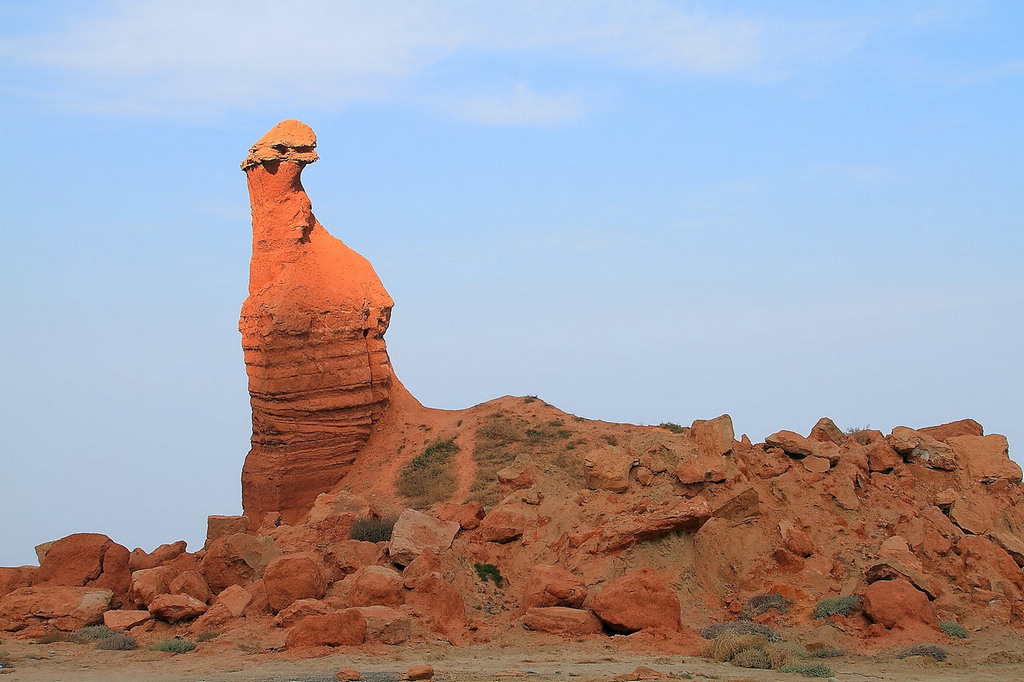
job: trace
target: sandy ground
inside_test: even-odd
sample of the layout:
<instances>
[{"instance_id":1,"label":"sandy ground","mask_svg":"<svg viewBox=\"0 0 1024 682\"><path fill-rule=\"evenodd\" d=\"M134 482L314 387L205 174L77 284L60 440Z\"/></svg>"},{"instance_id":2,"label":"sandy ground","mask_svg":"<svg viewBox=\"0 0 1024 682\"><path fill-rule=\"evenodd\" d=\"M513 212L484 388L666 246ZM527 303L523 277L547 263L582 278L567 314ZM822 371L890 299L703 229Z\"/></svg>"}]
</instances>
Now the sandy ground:
<instances>
[{"instance_id":1,"label":"sandy ground","mask_svg":"<svg viewBox=\"0 0 1024 682\"><path fill-rule=\"evenodd\" d=\"M383 648L377 652L332 650L314 658L297 658L285 652L245 653L234 642L210 641L188 654L175 655L143 650L128 652L99 651L90 646L70 643L43 644L6 640L0 648L16 668L0 679L55 682L62 681L98 682L112 680L220 682L225 681L332 681L339 669L354 668L369 682L397 681L409 666L426 662L436 668L435 680L458 682L513 679L594 681L611 679L643 665L681 679L746 680L802 680L806 678L771 671L749 670L690 657L623 652L610 645L590 643L544 644L532 647L487 645L458 648L425 643ZM948 648L951 654L945 663L918 657L898 661L893 650L870 656L849 655L823 661L835 670L835 679L855 681L866 680L932 681L967 680L1002 682L1024 679L1024 637L1004 634L982 634L963 644Z\"/></svg>"}]
</instances>

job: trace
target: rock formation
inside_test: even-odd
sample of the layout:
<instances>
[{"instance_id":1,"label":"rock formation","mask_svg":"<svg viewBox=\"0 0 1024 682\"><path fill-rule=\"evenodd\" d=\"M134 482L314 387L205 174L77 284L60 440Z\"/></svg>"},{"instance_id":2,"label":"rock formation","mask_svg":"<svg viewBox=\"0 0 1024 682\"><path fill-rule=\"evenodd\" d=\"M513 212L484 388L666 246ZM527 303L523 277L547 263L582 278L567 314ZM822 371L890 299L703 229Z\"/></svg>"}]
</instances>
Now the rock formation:
<instances>
[{"instance_id":1,"label":"rock formation","mask_svg":"<svg viewBox=\"0 0 1024 682\"><path fill-rule=\"evenodd\" d=\"M287 522L297 520L313 503L316 496L338 483L386 410L393 392L402 390L392 372L383 337L388 326L393 302L368 261L331 235L318 223L299 178L305 165L317 161L315 133L302 122L289 120L277 124L253 146L241 167L246 173L252 212L253 241L248 298L244 302L239 322L251 395L253 430L250 450L242 472L243 507L251 525L258 526L266 512L279 512Z\"/></svg>"},{"instance_id":2,"label":"rock formation","mask_svg":"<svg viewBox=\"0 0 1024 682\"><path fill-rule=\"evenodd\" d=\"M825 640L849 649L877 651L901 642L951 641L947 626L1024 632L1024 488L1021 468L1009 458L1008 442L971 419L918 429L843 431L824 417L806 435L783 429L757 444L735 434L730 416L658 426L612 424L570 415L534 397L503 397L460 411L426 410L394 378L383 340L393 303L367 261L327 234L314 217L299 179L303 166L316 160L314 133L303 123L284 121L259 140L244 163L251 195L254 233L250 288L240 321L253 410L252 448L243 468L243 517L210 516L206 546L193 553L181 542L131 552L102 534L78 534L38 546L40 567L0 568L0 629L28 638L102 622L151 642L171 631L196 638L211 631L241 634L265 650L434 642L441 638L457 645L508 637L605 638L608 647L652 647L660 653L698 653L719 626L769 626L804 644ZM408 473L427 494L415 497L397 484ZM452 485L437 486L442 467Z\"/></svg>"}]
</instances>

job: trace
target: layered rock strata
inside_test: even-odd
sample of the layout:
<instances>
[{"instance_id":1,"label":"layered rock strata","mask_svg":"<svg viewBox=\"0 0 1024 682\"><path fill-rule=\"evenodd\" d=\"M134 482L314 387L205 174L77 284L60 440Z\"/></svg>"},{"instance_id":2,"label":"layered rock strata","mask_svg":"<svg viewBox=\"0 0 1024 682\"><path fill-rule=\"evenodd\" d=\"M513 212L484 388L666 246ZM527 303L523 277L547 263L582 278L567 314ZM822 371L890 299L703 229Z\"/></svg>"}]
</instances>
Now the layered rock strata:
<instances>
[{"instance_id":1,"label":"layered rock strata","mask_svg":"<svg viewBox=\"0 0 1024 682\"><path fill-rule=\"evenodd\" d=\"M285 521L294 521L309 509L318 495L338 483L388 407L391 391L397 387L383 338L389 322L393 302L368 261L328 233L318 222L299 178L304 167L317 160L315 133L302 122L290 120L277 124L253 146L241 167L246 173L252 212L253 241L248 298L244 301L239 322L247 370L253 422L251 445L242 473L243 507L251 525L258 526L266 512L280 512Z\"/></svg>"}]
</instances>

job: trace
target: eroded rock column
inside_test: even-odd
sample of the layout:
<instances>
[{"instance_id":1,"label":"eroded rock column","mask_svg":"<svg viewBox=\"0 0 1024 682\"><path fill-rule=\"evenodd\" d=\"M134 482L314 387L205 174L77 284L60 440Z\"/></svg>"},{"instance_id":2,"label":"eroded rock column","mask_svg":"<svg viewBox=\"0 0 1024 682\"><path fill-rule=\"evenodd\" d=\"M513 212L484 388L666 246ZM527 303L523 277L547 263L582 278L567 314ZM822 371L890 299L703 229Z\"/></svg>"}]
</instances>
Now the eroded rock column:
<instances>
[{"instance_id":1,"label":"eroded rock column","mask_svg":"<svg viewBox=\"0 0 1024 682\"><path fill-rule=\"evenodd\" d=\"M243 506L252 526L258 526L266 512L279 511L286 521L293 522L308 510L319 493L329 489L342 478L387 407L393 376L383 337L388 326L393 302L368 261L331 235L317 222L299 176L305 166L317 160L315 133L303 123L289 119L276 125L252 147L242 167L246 174L252 209L253 243L248 297L243 305L239 322L252 406L253 434L242 474Z\"/></svg>"}]
</instances>

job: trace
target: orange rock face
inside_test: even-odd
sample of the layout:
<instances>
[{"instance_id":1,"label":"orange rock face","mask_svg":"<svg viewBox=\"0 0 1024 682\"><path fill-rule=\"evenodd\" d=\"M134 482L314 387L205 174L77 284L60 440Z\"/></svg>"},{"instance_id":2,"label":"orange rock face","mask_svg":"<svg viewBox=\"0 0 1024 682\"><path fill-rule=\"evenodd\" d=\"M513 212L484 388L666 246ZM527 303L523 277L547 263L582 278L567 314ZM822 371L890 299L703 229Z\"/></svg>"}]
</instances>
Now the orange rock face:
<instances>
[{"instance_id":1,"label":"orange rock face","mask_svg":"<svg viewBox=\"0 0 1024 682\"><path fill-rule=\"evenodd\" d=\"M340 480L384 413L395 383L384 341L393 303L369 262L328 233L317 221L299 177L304 166L317 160L314 131L299 121L281 121L253 146L241 167L246 172L252 212L253 244L248 297L243 305L240 322L253 416L251 448L242 472L243 507L251 524L257 525L266 512L277 511L291 524L309 510L316 498Z\"/></svg>"}]
</instances>

